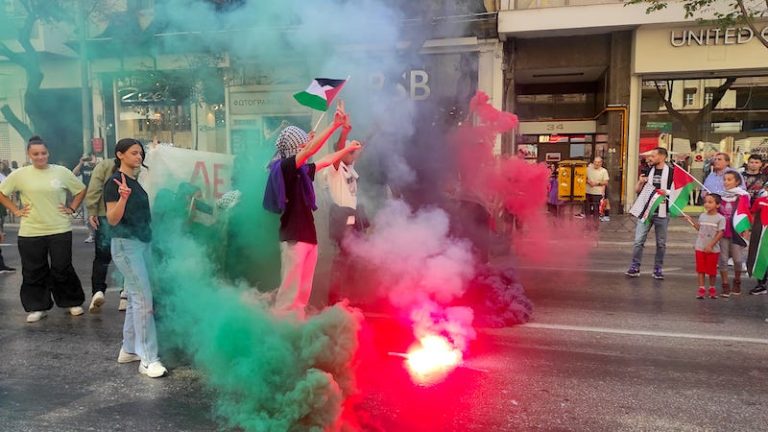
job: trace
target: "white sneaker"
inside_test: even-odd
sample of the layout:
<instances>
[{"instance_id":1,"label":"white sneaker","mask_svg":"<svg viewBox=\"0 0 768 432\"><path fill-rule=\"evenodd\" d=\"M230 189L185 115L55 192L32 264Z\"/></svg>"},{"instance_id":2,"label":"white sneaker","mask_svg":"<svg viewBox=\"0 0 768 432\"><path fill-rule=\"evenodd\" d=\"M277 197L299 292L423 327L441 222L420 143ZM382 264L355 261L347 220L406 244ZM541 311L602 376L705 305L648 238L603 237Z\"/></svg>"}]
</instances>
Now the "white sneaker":
<instances>
[{"instance_id":1,"label":"white sneaker","mask_svg":"<svg viewBox=\"0 0 768 432\"><path fill-rule=\"evenodd\" d=\"M127 310L128 304L128 299L126 298L122 298L121 296L118 307L118 311L123 311Z\"/></svg>"},{"instance_id":2,"label":"white sneaker","mask_svg":"<svg viewBox=\"0 0 768 432\"><path fill-rule=\"evenodd\" d=\"M39 321L47 316L47 312L43 311L36 311L28 314L27 319L26 318L27 323L33 323Z\"/></svg>"},{"instance_id":3,"label":"white sneaker","mask_svg":"<svg viewBox=\"0 0 768 432\"><path fill-rule=\"evenodd\" d=\"M96 313L100 312L101 307L105 302L104 292L98 291L93 295L89 308L89 313Z\"/></svg>"},{"instance_id":4,"label":"white sneaker","mask_svg":"<svg viewBox=\"0 0 768 432\"><path fill-rule=\"evenodd\" d=\"M82 307L78 306L74 307L69 308L69 311L72 316L79 316L84 314L84 311Z\"/></svg>"},{"instance_id":5,"label":"white sneaker","mask_svg":"<svg viewBox=\"0 0 768 432\"><path fill-rule=\"evenodd\" d=\"M118 357L117 362L122 364L127 363L135 362L136 361L140 361L140 357L138 355L124 351L125 350L121 347Z\"/></svg>"},{"instance_id":6,"label":"white sneaker","mask_svg":"<svg viewBox=\"0 0 768 432\"><path fill-rule=\"evenodd\" d=\"M139 366L139 372L151 378L156 378L161 377L167 374L167 369L163 366L161 362L156 361L146 365L142 362Z\"/></svg>"},{"instance_id":7,"label":"white sneaker","mask_svg":"<svg viewBox=\"0 0 768 432\"><path fill-rule=\"evenodd\" d=\"M93 235L89 235L84 241L84 243L94 243L94 239Z\"/></svg>"}]
</instances>

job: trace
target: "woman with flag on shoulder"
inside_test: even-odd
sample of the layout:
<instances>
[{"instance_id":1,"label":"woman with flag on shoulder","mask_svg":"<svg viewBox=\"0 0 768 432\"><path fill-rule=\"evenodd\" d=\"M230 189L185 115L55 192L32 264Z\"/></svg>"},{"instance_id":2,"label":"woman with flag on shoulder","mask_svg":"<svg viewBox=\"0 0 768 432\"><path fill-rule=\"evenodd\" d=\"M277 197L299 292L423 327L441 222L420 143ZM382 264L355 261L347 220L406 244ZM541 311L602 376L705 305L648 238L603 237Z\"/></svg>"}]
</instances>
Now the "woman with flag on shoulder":
<instances>
[{"instance_id":1,"label":"woman with flag on shoulder","mask_svg":"<svg viewBox=\"0 0 768 432\"><path fill-rule=\"evenodd\" d=\"M719 211L727 220L723 236L720 241L720 254L719 267L721 275L722 285L721 297L727 298L733 295L741 295L741 281L742 265L745 261L745 253L747 244L744 238L749 238L750 234L749 205L749 194L743 187L742 177L735 171L728 171L723 176L724 191L720 194L722 199ZM734 274L733 285L729 284L728 263L729 258L733 259Z\"/></svg>"}]
</instances>

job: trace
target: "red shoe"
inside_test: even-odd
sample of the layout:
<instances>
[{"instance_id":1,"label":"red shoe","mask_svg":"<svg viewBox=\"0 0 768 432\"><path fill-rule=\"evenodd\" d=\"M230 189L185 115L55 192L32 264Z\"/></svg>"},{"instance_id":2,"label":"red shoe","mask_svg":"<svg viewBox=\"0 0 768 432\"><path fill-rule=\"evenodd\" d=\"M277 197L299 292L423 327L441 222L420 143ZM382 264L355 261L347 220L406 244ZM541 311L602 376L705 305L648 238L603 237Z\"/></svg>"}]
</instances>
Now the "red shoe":
<instances>
[{"instance_id":1,"label":"red shoe","mask_svg":"<svg viewBox=\"0 0 768 432\"><path fill-rule=\"evenodd\" d=\"M704 287L699 287L698 289L696 298L699 299L704 299L706 294L706 291Z\"/></svg>"},{"instance_id":2,"label":"red shoe","mask_svg":"<svg viewBox=\"0 0 768 432\"><path fill-rule=\"evenodd\" d=\"M717 293L717 291L715 287L710 287L709 290L709 295L710 299L716 299L718 298Z\"/></svg>"}]
</instances>

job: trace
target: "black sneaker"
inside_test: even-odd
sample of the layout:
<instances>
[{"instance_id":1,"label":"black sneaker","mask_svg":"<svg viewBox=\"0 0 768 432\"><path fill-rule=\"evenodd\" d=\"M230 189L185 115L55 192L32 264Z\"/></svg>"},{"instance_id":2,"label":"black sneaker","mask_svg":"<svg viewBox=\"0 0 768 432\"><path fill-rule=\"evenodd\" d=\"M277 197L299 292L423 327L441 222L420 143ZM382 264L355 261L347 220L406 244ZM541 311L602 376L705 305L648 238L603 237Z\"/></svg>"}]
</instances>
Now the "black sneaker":
<instances>
[{"instance_id":1,"label":"black sneaker","mask_svg":"<svg viewBox=\"0 0 768 432\"><path fill-rule=\"evenodd\" d=\"M657 280L663 280L664 278L663 272L661 267L655 267L653 273L653 278Z\"/></svg>"},{"instance_id":2,"label":"black sneaker","mask_svg":"<svg viewBox=\"0 0 768 432\"><path fill-rule=\"evenodd\" d=\"M763 285L757 285L756 287L751 290L750 290L749 294L752 295L763 295L768 293L768 289Z\"/></svg>"},{"instance_id":3,"label":"black sneaker","mask_svg":"<svg viewBox=\"0 0 768 432\"><path fill-rule=\"evenodd\" d=\"M8 273L12 273L16 271L16 269L11 267L6 266L2 266L1 268L0 266L0 274Z\"/></svg>"},{"instance_id":4,"label":"black sneaker","mask_svg":"<svg viewBox=\"0 0 768 432\"><path fill-rule=\"evenodd\" d=\"M639 277L640 273L640 271L639 267L632 265L625 273L626 275L630 277Z\"/></svg>"}]
</instances>

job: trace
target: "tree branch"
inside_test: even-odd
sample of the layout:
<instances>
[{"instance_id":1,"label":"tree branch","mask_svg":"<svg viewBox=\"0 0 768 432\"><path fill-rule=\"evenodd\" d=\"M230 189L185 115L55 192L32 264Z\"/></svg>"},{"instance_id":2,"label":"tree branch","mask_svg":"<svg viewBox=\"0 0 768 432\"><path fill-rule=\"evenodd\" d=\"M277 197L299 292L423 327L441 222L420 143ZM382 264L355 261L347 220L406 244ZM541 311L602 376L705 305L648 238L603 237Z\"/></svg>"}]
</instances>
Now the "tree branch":
<instances>
[{"instance_id":1,"label":"tree branch","mask_svg":"<svg viewBox=\"0 0 768 432\"><path fill-rule=\"evenodd\" d=\"M9 105L6 104L0 107L0 112L11 126L20 134L25 141L29 139L33 134L31 130L12 110Z\"/></svg>"},{"instance_id":2,"label":"tree branch","mask_svg":"<svg viewBox=\"0 0 768 432\"><path fill-rule=\"evenodd\" d=\"M747 9L744 3L744 0L736 0L736 3L741 12L742 16L744 20L755 36L767 49L768 47L768 41L756 27L753 19L750 13ZM766 0L766 5L768 8L768 0Z\"/></svg>"},{"instance_id":3,"label":"tree branch","mask_svg":"<svg viewBox=\"0 0 768 432\"><path fill-rule=\"evenodd\" d=\"M728 77L718 88L713 91L713 97L711 101L704 106L696 116L696 121L701 121L705 116L713 111L736 80L736 77Z\"/></svg>"},{"instance_id":4,"label":"tree branch","mask_svg":"<svg viewBox=\"0 0 768 432\"><path fill-rule=\"evenodd\" d=\"M24 60L22 56L17 53L13 52L4 42L0 41L0 54L6 57L10 61L17 64L21 65Z\"/></svg>"},{"instance_id":5,"label":"tree branch","mask_svg":"<svg viewBox=\"0 0 768 432\"><path fill-rule=\"evenodd\" d=\"M664 104L667 111L674 119L678 120L689 133L689 143L692 149L695 143L692 143L694 137L698 137L698 122L692 119L675 109L671 101L672 95L672 83L668 84L668 95L664 93L659 86L657 81L653 82Z\"/></svg>"},{"instance_id":6,"label":"tree branch","mask_svg":"<svg viewBox=\"0 0 768 432\"><path fill-rule=\"evenodd\" d=\"M31 42L32 29L40 17L30 12L25 19L24 24L20 30L17 39L25 52L24 56L19 55L20 62L18 64L24 68L26 72L28 81L27 86L28 90L31 88L36 90L41 86L43 79L43 75L40 67L38 54Z\"/></svg>"}]
</instances>

